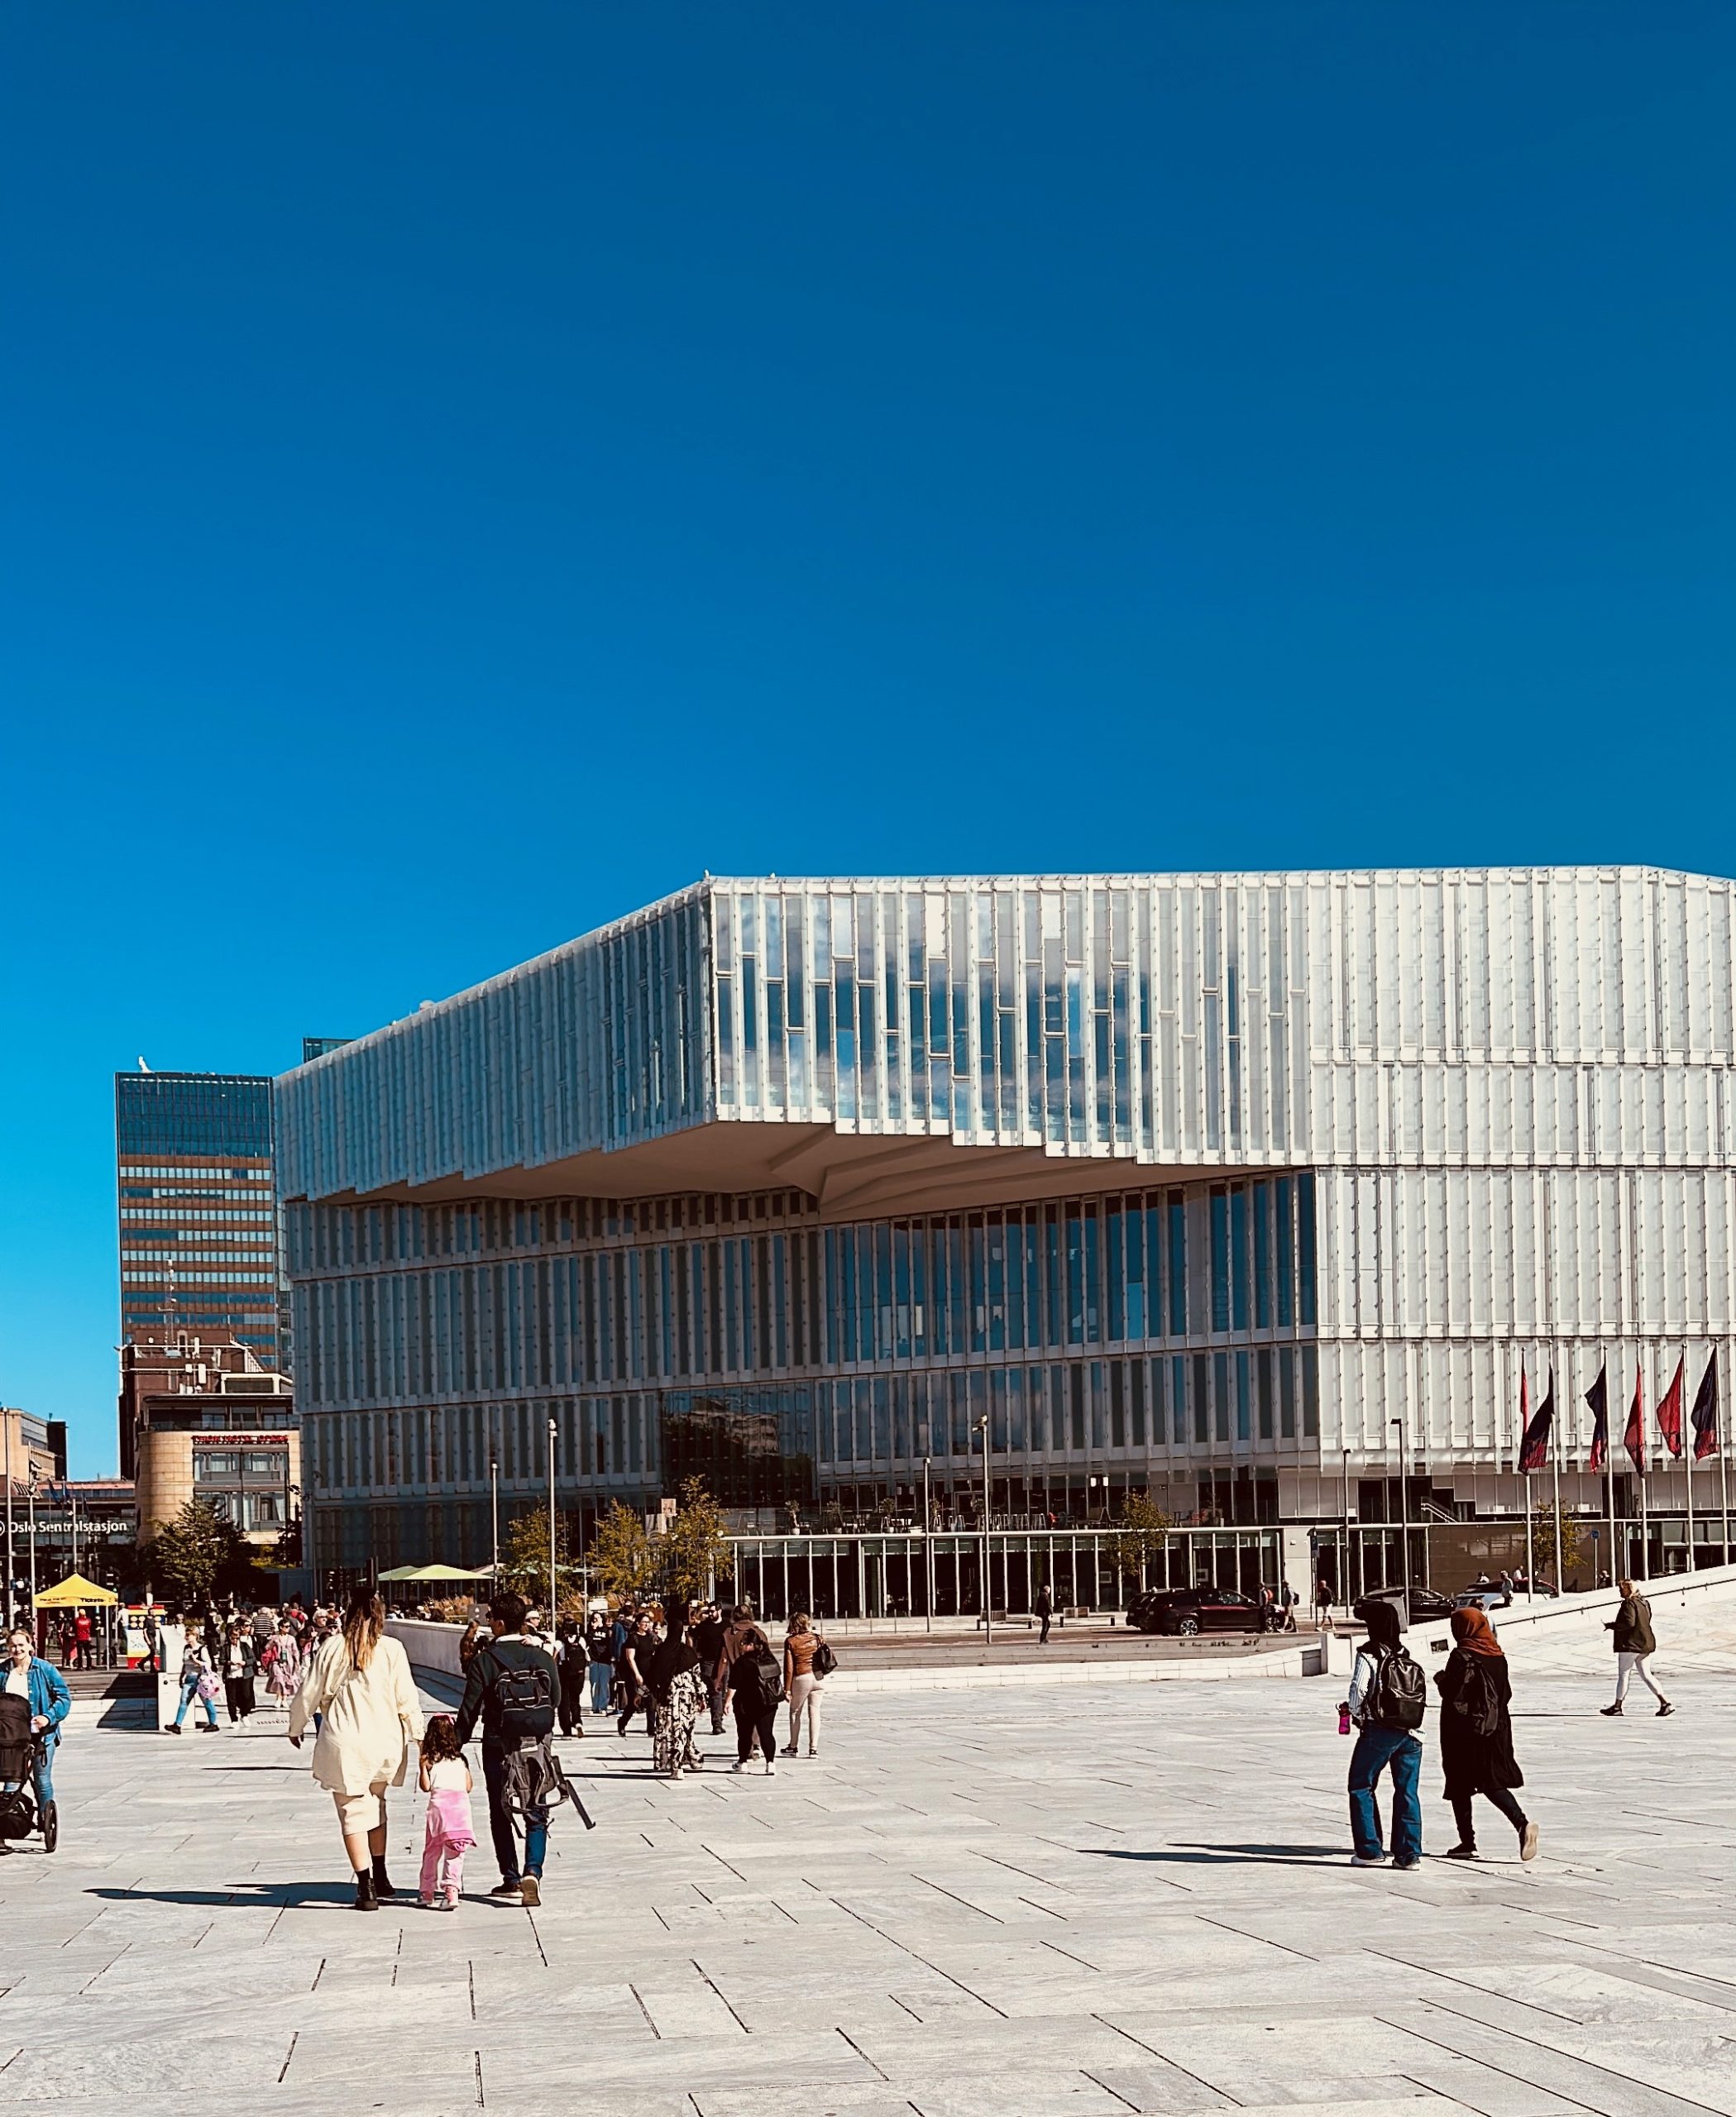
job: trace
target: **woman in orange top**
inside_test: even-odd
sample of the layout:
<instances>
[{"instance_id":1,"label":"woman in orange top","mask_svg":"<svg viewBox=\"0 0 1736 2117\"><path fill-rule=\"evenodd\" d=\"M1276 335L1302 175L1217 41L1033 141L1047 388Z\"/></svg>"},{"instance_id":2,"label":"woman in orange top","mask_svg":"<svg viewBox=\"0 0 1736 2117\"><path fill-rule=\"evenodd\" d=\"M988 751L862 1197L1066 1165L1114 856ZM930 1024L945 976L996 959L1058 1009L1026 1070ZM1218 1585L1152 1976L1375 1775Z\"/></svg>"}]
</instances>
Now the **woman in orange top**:
<instances>
[{"instance_id":1,"label":"woman in orange top","mask_svg":"<svg viewBox=\"0 0 1736 2117\"><path fill-rule=\"evenodd\" d=\"M814 1670L814 1658L821 1642L806 1613L796 1613L789 1619L783 1651L784 1695L789 1702L789 1734L784 1756L796 1756L804 1710L807 1716L807 1755L818 1755L821 1680Z\"/></svg>"}]
</instances>

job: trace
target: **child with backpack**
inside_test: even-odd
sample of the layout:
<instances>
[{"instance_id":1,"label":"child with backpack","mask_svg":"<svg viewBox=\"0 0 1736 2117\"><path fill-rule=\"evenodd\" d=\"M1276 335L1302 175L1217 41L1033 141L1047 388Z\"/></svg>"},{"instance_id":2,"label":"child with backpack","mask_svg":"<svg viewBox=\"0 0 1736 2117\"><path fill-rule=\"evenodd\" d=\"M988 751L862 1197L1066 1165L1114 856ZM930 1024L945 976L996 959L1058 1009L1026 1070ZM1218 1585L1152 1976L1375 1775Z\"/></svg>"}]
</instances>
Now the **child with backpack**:
<instances>
[{"instance_id":1,"label":"child with backpack","mask_svg":"<svg viewBox=\"0 0 1736 2117\"><path fill-rule=\"evenodd\" d=\"M1391 1770L1394 1791L1393 1866L1402 1871L1413 1871L1421 1861L1422 1830L1418 1789L1422 1745L1417 1732L1423 1722L1426 1694L1422 1670L1401 1643L1399 1611L1392 1603L1376 1599L1368 1605L1366 1639L1356 1655L1346 1711L1360 1730L1350 1766L1348 1790L1354 1847L1352 1866L1380 1866L1386 1862L1376 1789L1383 1772Z\"/></svg>"},{"instance_id":2,"label":"child with backpack","mask_svg":"<svg viewBox=\"0 0 1736 2117\"><path fill-rule=\"evenodd\" d=\"M420 1747L419 1785L428 1799L419 1895L423 1907L456 1912L461 1891L464 1853L476 1844L471 1809L471 1774L457 1737L456 1720L444 1713L429 1719Z\"/></svg>"},{"instance_id":3,"label":"child with backpack","mask_svg":"<svg viewBox=\"0 0 1736 2117\"><path fill-rule=\"evenodd\" d=\"M1473 1799L1480 1793L1513 1824L1518 1834L1522 1861L1536 1858L1539 1828L1528 1819L1510 1790L1524 1784L1514 1753L1510 1713L1511 1682L1507 1661L1485 1610L1474 1607L1455 1609L1449 1620L1456 1646L1435 1681L1442 1699L1441 1746L1445 1797L1451 1803L1460 1836L1446 1857L1465 1861L1476 1857Z\"/></svg>"}]
</instances>

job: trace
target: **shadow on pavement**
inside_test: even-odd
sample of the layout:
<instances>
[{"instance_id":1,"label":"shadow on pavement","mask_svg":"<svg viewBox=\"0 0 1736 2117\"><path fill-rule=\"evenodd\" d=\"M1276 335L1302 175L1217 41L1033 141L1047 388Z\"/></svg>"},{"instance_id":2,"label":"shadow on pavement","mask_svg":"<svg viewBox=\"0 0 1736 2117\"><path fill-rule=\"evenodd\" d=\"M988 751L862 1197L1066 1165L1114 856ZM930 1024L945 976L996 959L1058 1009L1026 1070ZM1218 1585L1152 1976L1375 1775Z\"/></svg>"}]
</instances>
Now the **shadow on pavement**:
<instances>
[{"instance_id":1,"label":"shadow on pavement","mask_svg":"<svg viewBox=\"0 0 1736 2117\"><path fill-rule=\"evenodd\" d=\"M1227 1864L1283 1864L1308 1866L1325 1860L1342 1861L1346 1856L1346 1847L1341 1845L1331 1847L1246 1844L1199 1845L1196 1846L1143 1852L1112 1848L1086 1847L1076 1848L1089 1856L1146 1862L1202 1865Z\"/></svg>"},{"instance_id":2,"label":"shadow on pavement","mask_svg":"<svg viewBox=\"0 0 1736 2117\"><path fill-rule=\"evenodd\" d=\"M127 1902L149 1901L197 1906L255 1909L265 1903L279 1902L289 1906L319 1903L346 1907L353 1902L354 1880L347 1883L265 1883L239 1882L225 1890L152 1890L105 1886L93 1888L85 1893L108 1901Z\"/></svg>"}]
</instances>

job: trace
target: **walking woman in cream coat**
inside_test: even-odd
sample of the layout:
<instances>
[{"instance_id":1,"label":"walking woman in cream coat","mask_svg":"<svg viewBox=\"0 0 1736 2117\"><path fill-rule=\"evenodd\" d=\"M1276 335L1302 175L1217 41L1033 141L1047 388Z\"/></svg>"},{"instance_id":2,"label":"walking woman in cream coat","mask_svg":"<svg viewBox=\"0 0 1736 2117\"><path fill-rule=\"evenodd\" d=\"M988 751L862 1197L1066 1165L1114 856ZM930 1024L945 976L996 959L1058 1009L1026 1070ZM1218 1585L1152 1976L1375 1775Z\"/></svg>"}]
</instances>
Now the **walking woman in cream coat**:
<instances>
[{"instance_id":1,"label":"walking woman in cream coat","mask_svg":"<svg viewBox=\"0 0 1736 2117\"><path fill-rule=\"evenodd\" d=\"M291 1704L289 1739L296 1747L315 1715L323 1716L311 1759L313 1778L333 1795L356 1885L356 1909L373 1910L395 1894L385 1871L385 1788L404 1782L411 1742L420 1741L424 1723L407 1657L401 1643L385 1635L385 1608L379 1596L364 1584L352 1594L341 1633L328 1639L310 1658Z\"/></svg>"}]
</instances>

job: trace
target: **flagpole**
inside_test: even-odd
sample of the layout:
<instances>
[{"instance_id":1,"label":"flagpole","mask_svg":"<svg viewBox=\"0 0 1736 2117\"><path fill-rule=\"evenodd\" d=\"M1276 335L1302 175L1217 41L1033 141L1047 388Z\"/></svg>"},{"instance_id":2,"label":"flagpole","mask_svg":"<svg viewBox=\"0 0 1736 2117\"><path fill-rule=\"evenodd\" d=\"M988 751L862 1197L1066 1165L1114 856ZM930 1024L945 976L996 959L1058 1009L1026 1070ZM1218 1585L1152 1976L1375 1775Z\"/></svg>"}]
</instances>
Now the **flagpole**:
<instances>
[{"instance_id":1,"label":"flagpole","mask_svg":"<svg viewBox=\"0 0 1736 2117\"><path fill-rule=\"evenodd\" d=\"M1522 1356L1521 1370L1521 1389L1518 1420L1518 1442L1516 1452L1516 1468L1523 1478L1525 1514L1525 1565L1528 1603L1533 1599L1533 1546L1531 1472L1527 1465L1526 1436L1528 1425L1527 1388L1524 1363Z\"/></svg>"},{"instance_id":2,"label":"flagpole","mask_svg":"<svg viewBox=\"0 0 1736 2117\"><path fill-rule=\"evenodd\" d=\"M1686 1497L1687 1553L1688 1571L1695 1571L1694 1501L1693 1495L1693 1474L1694 1455L1693 1446L1685 1429L1683 1435L1683 1445Z\"/></svg>"},{"instance_id":3,"label":"flagpole","mask_svg":"<svg viewBox=\"0 0 1736 2117\"><path fill-rule=\"evenodd\" d=\"M1554 1514L1555 1570L1554 1584L1557 1599L1565 1592L1562 1532L1561 1508L1560 1451L1557 1420L1552 1419L1551 1430L1552 1461ZM1550 1377L1549 1393L1552 1400L1552 1369Z\"/></svg>"},{"instance_id":4,"label":"flagpole","mask_svg":"<svg viewBox=\"0 0 1736 2117\"><path fill-rule=\"evenodd\" d=\"M1728 1479L1725 1454L1721 1435L1721 1404L1714 1396L1713 1431L1718 1443L1722 1522L1722 1561L1727 1566L1729 1563L1729 1523Z\"/></svg>"},{"instance_id":5,"label":"flagpole","mask_svg":"<svg viewBox=\"0 0 1736 2117\"><path fill-rule=\"evenodd\" d=\"M1607 1357L1606 1354L1603 1372L1605 1386L1604 1405L1604 1468L1609 1537L1609 1577L1608 1584L1613 1588L1620 1573L1625 1570L1624 1563L1619 1563L1616 1552L1617 1537L1613 1452L1609 1438L1607 1399Z\"/></svg>"}]
</instances>

